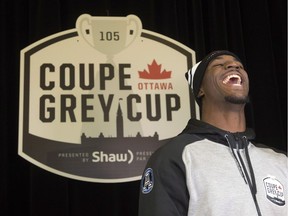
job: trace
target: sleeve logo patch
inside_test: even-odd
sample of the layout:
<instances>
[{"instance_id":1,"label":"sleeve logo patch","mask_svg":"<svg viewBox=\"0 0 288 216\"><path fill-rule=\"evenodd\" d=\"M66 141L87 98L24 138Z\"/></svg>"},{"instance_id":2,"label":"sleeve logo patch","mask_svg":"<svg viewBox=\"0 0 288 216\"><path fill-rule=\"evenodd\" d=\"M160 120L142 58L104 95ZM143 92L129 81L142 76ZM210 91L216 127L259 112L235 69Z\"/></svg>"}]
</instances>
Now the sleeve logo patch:
<instances>
[{"instance_id":1,"label":"sleeve logo patch","mask_svg":"<svg viewBox=\"0 0 288 216\"><path fill-rule=\"evenodd\" d=\"M154 185L154 181L153 170L151 168L147 168L142 177L141 184L141 190L143 194L147 194L152 191Z\"/></svg>"},{"instance_id":2,"label":"sleeve logo patch","mask_svg":"<svg viewBox=\"0 0 288 216\"><path fill-rule=\"evenodd\" d=\"M266 195L267 199L271 201L273 203L280 206L284 206L285 204L284 192L284 188L283 186L276 178L272 177L267 177L263 179L264 186L266 191Z\"/></svg>"}]
</instances>

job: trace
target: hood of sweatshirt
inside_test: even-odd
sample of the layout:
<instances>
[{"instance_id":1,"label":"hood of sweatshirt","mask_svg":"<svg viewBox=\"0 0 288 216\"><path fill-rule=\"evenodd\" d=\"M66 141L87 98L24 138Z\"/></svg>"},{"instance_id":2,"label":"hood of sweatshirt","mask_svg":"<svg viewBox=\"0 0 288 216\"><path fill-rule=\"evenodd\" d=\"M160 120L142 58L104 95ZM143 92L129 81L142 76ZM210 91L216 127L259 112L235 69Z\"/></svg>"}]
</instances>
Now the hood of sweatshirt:
<instances>
[{"instance_id":1,"label":"hood of sweatshirt","mask_svg":"<svg viewBox=\"0 0 288 216\"><path fill-rule=\"evenodd\" d=\"M253 130L254 129L248 128L243 132L239 132L233 133L218 128L205 122L192 118L194 119L190 119L187 125L184 129L180 134L194 134L199 136L202 137L202 136L212 141L228 146L229 144L227 139L228 139L232 142L230 142L232 148L238 148L242 149L244 148L246 143L240 142L235 142L233 141L241 140L244 138L247 140L251 141L255 138L255 134ZM238 146L236 146L236 143L238 143Z\"/></svg>"}]
</instances>

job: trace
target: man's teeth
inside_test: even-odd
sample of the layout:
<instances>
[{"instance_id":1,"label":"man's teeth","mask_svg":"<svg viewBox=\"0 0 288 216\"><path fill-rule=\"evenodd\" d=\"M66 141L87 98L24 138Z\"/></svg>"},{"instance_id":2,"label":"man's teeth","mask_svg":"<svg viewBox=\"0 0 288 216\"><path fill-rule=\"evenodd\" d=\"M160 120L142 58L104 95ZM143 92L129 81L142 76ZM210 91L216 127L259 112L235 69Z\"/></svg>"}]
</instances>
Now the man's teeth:
<instances>
[{"instance_id":1,"label":"man's teeth","mask_svg":"<svg viewBox=\"0 0 288 216\"><path fill-rule=\"evenodd\" d=\"M228 75L223 81L224 84L228 84L229 81L231 81L231 83L237 85L241 85L241 77L239 75L233 74L232 75Z\"/></svg>"}]
</instances>

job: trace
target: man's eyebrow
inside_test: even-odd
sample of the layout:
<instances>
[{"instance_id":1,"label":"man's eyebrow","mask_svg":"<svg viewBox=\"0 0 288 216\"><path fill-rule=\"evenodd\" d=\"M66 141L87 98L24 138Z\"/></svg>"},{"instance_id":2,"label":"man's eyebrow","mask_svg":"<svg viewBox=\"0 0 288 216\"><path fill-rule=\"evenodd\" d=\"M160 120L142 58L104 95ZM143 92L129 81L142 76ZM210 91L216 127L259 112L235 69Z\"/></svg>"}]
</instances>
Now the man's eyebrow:
<instances>
[{"instance_id":1,"label":"man's eyebrow","mask_svg":"<svg viewBox=\"0 0 288 216\"><path fill-rule=\"evenodd\" d=\"M219 60L223 59L223 56L218 56L213 59L215 60ZM241 63L241 61L233 56L230 56L234 58L232 59Z\"/></svg>"},{"instance_id":2,"label":"man's eyebrow","mask_svg":"<svg viewBox=\"0 0 288 216\"><path fill-rule=\"evenodd\" d=\"M218 60L222 60L224 58L222 57L218 56L214 58L210 63L211 63Z\"/></svg>"},{"instance_id":3,"label":"man's eyebrow","mask_svg":"<svg viewBox=\"0 0 288 216\"><path fill-rule=\"evenodd\" d=\"M215 59L222 59L224 57L220 56L216 56L218 57L215 57Z\"/></svg>"}]
</instances>

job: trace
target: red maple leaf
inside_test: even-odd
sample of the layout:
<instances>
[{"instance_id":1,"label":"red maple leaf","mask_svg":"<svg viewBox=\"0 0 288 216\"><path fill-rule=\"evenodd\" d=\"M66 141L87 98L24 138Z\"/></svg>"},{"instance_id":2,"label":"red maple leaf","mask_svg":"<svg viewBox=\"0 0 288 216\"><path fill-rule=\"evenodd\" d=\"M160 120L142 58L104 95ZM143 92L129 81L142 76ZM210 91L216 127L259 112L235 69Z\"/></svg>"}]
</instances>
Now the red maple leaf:
<instances>
[{"instance_id":1,"label":"red maple leaf","mask_svg":"<svg viewBox=\"0 0 288 216\"><path fill-rule=\"evenodd\" d=\"M171 78L171 71L166 71L165 68L162 72L161 69L161 64L158 65L156 61L155 62L155 58L150 66L148 63L148 70L147 72L145 68L143 71L138 71L139 75L140 78L145 79L167 79Z\"/></svg>"}]
</instances>

